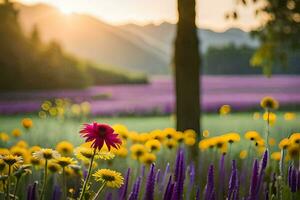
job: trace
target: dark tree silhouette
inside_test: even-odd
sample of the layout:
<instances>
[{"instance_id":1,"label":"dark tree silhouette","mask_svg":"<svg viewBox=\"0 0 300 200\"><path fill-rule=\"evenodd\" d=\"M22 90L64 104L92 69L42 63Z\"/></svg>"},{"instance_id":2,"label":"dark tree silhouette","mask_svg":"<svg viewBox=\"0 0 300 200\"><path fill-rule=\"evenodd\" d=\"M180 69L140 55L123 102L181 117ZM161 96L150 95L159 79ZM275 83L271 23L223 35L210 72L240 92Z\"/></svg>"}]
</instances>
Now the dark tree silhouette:
<instances>
[{"instance_id":1,"label":"dark tree silhouette","mask_svg":"<svg viewBox=\"0 0 300 200\"><path fill-rule=\"evenodd\" d=\"M175 42L175 54L174 61L175 67L174 71L175 75L176 99L176 109L177 129L181 131L188 129L194 129L198 134L200 131L200 111L199 96L200 90L199 86L200 62L197 33L197 28L195 22L196 15L195 8L195 0L178 0L178 10L179 18L177 26L177 34Z\"/></svg>"}]
</instances>

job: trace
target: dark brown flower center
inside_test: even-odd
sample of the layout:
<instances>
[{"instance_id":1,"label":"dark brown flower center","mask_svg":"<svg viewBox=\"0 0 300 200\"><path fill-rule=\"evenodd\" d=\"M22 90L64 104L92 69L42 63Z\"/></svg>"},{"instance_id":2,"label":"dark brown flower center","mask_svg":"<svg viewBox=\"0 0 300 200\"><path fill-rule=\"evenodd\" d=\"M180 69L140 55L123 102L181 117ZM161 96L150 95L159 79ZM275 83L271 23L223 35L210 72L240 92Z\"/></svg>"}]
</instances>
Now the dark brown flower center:
<instances>
[{"instance_id":1,"label":"dark brown flower center","mask_svg":"<svg viewBox=\"0 0 300 200\"><path fill-rule=\"evenodd\" d=\"M99 136L103 137L104 136L106 135L106 128L102 126L100 126L98 130L99 132Z\"/></svg>"}]
</instances>

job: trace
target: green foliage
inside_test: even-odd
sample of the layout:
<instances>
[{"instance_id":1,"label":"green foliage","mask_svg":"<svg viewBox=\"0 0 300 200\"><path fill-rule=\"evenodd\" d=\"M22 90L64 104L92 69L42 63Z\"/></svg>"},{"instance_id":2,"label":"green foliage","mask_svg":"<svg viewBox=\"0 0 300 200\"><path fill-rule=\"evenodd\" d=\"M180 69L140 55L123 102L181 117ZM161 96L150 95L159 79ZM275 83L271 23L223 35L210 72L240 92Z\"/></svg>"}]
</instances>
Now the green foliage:
<instances>
[{"instance_id":1,"label":"green foliage","mask_svg":"<svg viewBox=\"0 0 300 200\"><path fill-rule=\"evenodd\" d=\"M262 21L262 25L257 30L252 32L254 37L258 38L260 40L261 44L253 56L251 61L254 66L258 66L263 67L263 70L266 75L270 76L274 65L279 62L284 66L288 66L287 58L290 52L296 50L300 48L300 41L299 37L300 33L300 0L239 0L238 2L246 6L251 3L257 4L257 9L255 12L256 16ZM231 18L239 18L235 10L234 12L236 17Z\"/></svg>"},{"instance_id":2,"label":"green foliage","mask_svg":"<svg viewBox=\"0 0 300 200\"><path fill-rule=\"evenodd\" d=\"M204 55L204 65L203 70L204 74L261 74L261 68L251 66L254 64L255 66L262 62L268 62L274 55L270 55L270 51L262 49L256 51L253 47L245 46L238 46L232 44L222 47L210 47ZM288 67L282 67L282 63L277 61L277 62L271 64L267 63L269 67L262 68L265 74L272 72L274 74L300 74L300 51L293 52L289 51L286 61ZM267 60L263 58L270 58Z\"/></svg>"},{"instance_id":3,"label":"green foliage","mask_svg":"<svg viewBox=\"0 0 300 200\"><path fill-rule=\"evenodd\" d=\"M106 84L117 83L134 82L135 80L124 74L116 73L106 70L102 70L94 65L87 64L64 52L59 43L54 41L44 45L41 41L37 27L34 28L30 37L29 38L24 35L20 27L18 20L18 13L11 3L0 4L0 44L0 64L1 68L0 81L0 90L34 89L76 88L83 88L93 84ZM141 82L141 79L146 80L142 77L136 81Z\"/></svg>"}]
</instances>

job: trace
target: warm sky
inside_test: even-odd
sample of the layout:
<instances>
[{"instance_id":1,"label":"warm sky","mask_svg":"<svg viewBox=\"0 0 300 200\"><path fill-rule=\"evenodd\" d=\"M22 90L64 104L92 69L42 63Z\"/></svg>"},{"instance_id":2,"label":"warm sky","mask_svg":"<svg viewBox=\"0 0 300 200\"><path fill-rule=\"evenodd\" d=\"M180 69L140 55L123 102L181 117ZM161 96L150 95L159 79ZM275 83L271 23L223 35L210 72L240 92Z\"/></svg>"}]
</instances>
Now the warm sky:
<instances>
[{"instance_id":1,"label":"warm sky","mask_svg":"<svg viewBox=\"0 0 300 200\"><path fill-rule=\"evenodd\" d=\"M164 21L175 23L177 18L176 4L177 0L16 0L28 4L41 3L41 2L53 5L59 8L63 12L67 14L72 12L89 14L99 18L105 21L113 24L136 23L140 24L157 23ZM200 27L209 28L217 31L221 31L230 27L239 27L245 30L249 30L253 26L257 25L257 20L254 19L252 9L241 9L241 18L237 22L226 21L224 17L226 12L232 10L234 7L236 0L197 0L197 22Z\"/></svg>"}]
</instances>

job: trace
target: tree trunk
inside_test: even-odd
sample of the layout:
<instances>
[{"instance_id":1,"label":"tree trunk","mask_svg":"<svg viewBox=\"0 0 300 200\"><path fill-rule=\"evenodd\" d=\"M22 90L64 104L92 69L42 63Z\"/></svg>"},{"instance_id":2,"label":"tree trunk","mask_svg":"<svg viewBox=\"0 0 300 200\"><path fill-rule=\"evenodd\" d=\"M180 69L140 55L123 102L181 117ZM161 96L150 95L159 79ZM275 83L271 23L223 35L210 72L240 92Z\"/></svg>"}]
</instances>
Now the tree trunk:
<instances>
[{"instance_id":1,"label":"tree trunk","mask_svg":"<svg viewBox=\"0 0 300 200\"><path fill-rule=\"evenodd\" d=\"M197 28L195 22L196 15L195 8L195 0L177 0L178 8L179 18L177 26L177 36L175 42L175 54L174 61L175 67L174 71L175 75L176 99L176 109L177 129L181 131L188 129L192 129L196 131L199 137L200 129L200 89L199 85L200 65L200 57L199 52L197 32Z\"/></svg>"}]
</instances>

